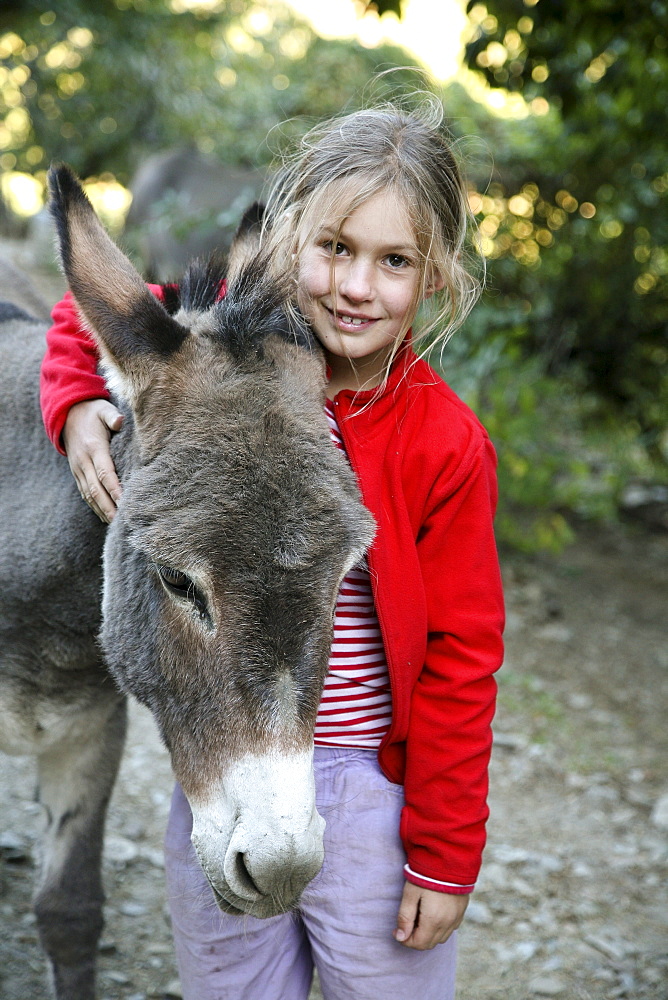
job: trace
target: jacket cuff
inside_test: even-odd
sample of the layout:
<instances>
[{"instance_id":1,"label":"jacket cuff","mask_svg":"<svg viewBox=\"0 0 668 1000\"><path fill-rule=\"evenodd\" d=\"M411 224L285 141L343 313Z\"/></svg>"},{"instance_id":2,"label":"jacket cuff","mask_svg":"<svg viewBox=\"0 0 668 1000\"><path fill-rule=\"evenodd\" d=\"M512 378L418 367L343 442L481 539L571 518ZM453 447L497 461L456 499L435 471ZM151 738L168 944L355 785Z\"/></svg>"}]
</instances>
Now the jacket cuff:
<instances>
[{"instance_id":1,"label":"jacket cuff","mask_svg":"<svg viewBox=\"0 0 668 1000\"><path fill-rule=\"evenodd\" d=\"M449 894L469 894L475 889L475 883L466 885L441 881L421 875L411 869L409 865L405 863L404 868L404 876L406 880L420 887Z\"/></svg>"}]
</instances>

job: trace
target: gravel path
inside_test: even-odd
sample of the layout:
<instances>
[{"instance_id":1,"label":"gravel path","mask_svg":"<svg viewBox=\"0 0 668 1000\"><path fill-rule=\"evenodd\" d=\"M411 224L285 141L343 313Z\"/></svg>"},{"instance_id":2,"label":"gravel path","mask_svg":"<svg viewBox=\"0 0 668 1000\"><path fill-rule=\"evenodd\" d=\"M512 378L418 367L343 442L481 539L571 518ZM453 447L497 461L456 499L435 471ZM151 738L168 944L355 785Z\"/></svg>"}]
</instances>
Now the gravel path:
<instances>
[{"instance_id":1,"label":"gravel path","mask_svg":"<svg viewBox=\"0 0 668 1000\"><path fill-rule=\"evenodd\" d=\"M668 976L666 868L668 859L668 779L662 767L666 759L665 714L668 666L668 536L621 530L589 533L559 558L504 559L509 613L507 662L500 676L500 697L492 775L490 838L481 880L460 933L459 1000L525 1000L535 997L562 997L568 1000L667 1000ZM130 741L110 813L106 860L107 923L100 956L100 997L106 1000L144 1000L179 996L164 901L161 843L171 786L169 763L147 711L134 705ZM0 996L5 1000L39 1000L47 995L29 900L40 815L32 799L34 772L30 761L3 758L0 785L0 915Z\"/></svg>"}]
</instances>

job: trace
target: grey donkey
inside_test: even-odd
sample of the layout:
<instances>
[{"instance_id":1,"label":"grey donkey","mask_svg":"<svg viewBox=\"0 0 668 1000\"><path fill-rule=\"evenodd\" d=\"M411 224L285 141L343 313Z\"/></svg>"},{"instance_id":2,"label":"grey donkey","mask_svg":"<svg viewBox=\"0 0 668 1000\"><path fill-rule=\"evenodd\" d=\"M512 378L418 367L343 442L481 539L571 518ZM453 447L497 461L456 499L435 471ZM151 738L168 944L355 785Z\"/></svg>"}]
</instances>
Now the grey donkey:
<instances>
[{"instance_id":1,"label":"grey donkey","mask_svg":"<svg viewBox=\"0 0 668 1000\"><path fill-rule=\"evenodd\" d=\"M100 861L105 813L121 756L125 729L125 693L150 707L194 815L192 841L220 908L226 912L267 917L291 908L321 865L323 823L315 808L312 763L313 728L329 654L334 605L340 581L372 541L374 527L343 456L330 444L324 411L324 360L310 330L285 311L286 282L273 277L267 260L244 250L243 238L232 251L227 295L218 302L222 275L213 264L192 267L182 283L179 309L171 313L147 289L137 272L105 233L72 172L61 166L50 174L51 199L64 269L82 317L97 341L114 399L126 414L123 429L113 440L113 455L124 486L118 513L110 528L103 526L81 500L65 460L46 440L38 408L38 379L46 326L10 305L0 311L2 401L0 590L0 748L10 753L37 755L40 793L48 823L35 895L38 926L57 1000L91 1000L95 994L95 953L103 921Z\"/></svg>"}]
</instances>

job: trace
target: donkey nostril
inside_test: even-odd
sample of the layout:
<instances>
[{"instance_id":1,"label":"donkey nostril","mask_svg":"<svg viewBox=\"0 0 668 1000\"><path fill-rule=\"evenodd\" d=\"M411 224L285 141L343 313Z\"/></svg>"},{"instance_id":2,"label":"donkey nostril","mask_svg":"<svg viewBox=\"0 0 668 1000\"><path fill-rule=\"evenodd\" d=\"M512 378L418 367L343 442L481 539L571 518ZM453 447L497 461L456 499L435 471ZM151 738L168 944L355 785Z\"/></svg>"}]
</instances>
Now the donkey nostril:
<instances>
[{"instance_id":1,"label":"donkey nostril","mask_svg":"<svg viewBox=\"0 0 668 1000\"><path fill-rule=\"evenodd\" d=\"M234 857L233 864L234 872L239 885L250 895L259 896L263 895L262 891L256 884L247 867L245 856L242 852L237 852Z\"/></svg>"}]
</instances>

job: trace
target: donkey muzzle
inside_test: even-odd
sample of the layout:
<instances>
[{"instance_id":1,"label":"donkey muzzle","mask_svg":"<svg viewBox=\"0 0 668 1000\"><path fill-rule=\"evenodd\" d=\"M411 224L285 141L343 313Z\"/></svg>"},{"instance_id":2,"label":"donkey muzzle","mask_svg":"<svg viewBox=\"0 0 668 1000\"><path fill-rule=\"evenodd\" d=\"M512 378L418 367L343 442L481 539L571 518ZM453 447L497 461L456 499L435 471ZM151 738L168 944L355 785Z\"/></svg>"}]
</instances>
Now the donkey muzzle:
<instances>
[{"instance_id":1,"label":"donkey muzzle","mask_svg":"<svg viewBox=\"0 0 668 1000\"><path fill-rule=\"evenodd\" d=\"M263 918L279 914L294 907L307 884L320 870L324 856L323 843L324 822L316 810L311 751L293 754L248 755L231 764L220 784L218 794L204 803L191 803L193 814L192 840L202 868L210 883L219 907L226 912L248 914Z\"/></svg>"}]
</instances>

